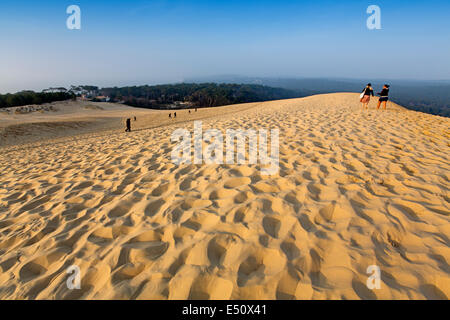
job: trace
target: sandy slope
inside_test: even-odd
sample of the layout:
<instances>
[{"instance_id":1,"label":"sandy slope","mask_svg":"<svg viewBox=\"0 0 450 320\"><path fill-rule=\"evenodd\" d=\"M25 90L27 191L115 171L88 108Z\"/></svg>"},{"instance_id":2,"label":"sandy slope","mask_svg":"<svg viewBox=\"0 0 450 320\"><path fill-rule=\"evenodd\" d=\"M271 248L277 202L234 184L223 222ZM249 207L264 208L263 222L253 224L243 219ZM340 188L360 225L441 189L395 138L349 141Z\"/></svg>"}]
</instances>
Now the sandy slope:
<instances>
[{"instance_id":1,"label":"sandy slope","mask_svg":"<svg viewBox=\"0 0 450 320\"><path fill-rule=\"evenodd\" d=\"M0 298L7 299L111 299L342 299L434 299L450 297L450 132L450 119L409 111L392 104L387 112L370 111L361 112L357 94L330 94L298 99L202 110L195 114L180 112L175 124L171 125L165 112L141 116L136 124L141 130L128 134L119 129L41 143L2 148L0 155ZM171 162L170 153L173 147L169 137L175 128L182 127L192 130L193 118L203 118L203 128L280 128L280 173L274 176L261 176L259 165L176 165ZM71 264L81 267L82 281L80 290L68 290L66 270ZM381 290L368 290L366 268L377 264L381 269Z\"/></svg>"},{"instance_id":2,"label":"sandy slope","mask_svg":"<svg viewBox=\"0 0 450 320\"><path fill-rule=\"evenodd\" d=\"M23 114L18 114L14 111L21 108L8 108L9 112L5 112L5 109L0 109L0 146L6 146L22 144L32 142L45 141L52 138L65 137L76 135L83 133L91 133L109 130L113 130L121 126L125 118L146 116L152 115L156 112L151 110L135 108L113 103L99 103L84 101L63 101L44 105L44 107L51 107L51 111L31 112Z\"/></svg>"}]
</instances>

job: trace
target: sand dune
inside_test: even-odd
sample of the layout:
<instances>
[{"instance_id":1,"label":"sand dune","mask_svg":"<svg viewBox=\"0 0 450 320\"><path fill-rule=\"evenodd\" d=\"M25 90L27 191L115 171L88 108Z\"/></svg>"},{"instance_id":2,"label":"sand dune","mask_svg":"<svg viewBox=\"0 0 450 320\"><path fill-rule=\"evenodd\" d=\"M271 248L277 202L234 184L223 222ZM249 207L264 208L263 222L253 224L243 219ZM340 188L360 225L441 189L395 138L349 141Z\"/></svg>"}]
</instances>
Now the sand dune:
<instances>
[{"instance_id":1,"label":"sand dune","mask_svg":"<svg viewBox=\"0 0 450 320\"><path fill-rule=\"evenodd\" d=\"M156 111L129 107L122 105L110 103L97 103L85 101L64 101L36 107L49 111L22 112L18 113L21 108L9 108L7 112L0 113L0 146L23 145L26 143L44 141L57 138L68 137L85 133L94 133L103 131L114 130L122 126L123 118L136 116L141 117L142 115L149 116ZM26 110L34 109L34 107L21 107Z\"/></svg>"},{"instance_id":2,"label":"sand dune","mask_svg":"<svg viewBox=\"0 0 450 320\"><path fill-rule=\"evenodd\" d=\"M72 128L68 138L57 132L48 136L59 139L35 142L9 133L8 144L0 149L0 298L7 299L448 299L450 295L450 119L416 112L391 104L387 112L375 111L373 101L369 112L361 110L356 93L344 93L202 110L191 114L179 110L177 120L168 119L167 112L140 110L135 132L128 134L111 126L120 124L120 118L138 110L122 109L110 117L115 120L93 132L82 131L83 135L72 135L79 128ZM180 127L193 131L193 119L202 119L204 128L280 128L280 173L272 176L262 176L258 165L175 165L169 157L174 144L170 140L171 132ZM367 268L372 265L381 267L381 290L371 290L366 286ZM81 270L81 290L68 290L66 268L76 264ZM76 113L70 113L44 122L80 121ZM105 113L105 109L83 110L82 118L89 123L93 120L86 112ZM34 121L22 121L16 116L15 125L21 126ZM43 128L27 129L35 134Z\"/></svg>"}]
</instances>

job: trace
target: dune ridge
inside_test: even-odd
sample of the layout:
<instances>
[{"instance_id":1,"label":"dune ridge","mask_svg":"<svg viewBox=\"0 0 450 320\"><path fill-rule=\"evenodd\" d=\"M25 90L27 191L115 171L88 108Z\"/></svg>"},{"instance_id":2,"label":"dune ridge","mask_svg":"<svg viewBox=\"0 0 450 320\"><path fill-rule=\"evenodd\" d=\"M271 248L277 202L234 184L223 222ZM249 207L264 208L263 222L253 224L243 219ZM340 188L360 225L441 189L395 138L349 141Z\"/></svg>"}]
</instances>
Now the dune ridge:
<instances>
[{"instance_id":1,"label":"dune ridge","mask_svg":"<svg viewBox=\"0 0 450 320\"><path fill-rule=\"evenodd\" d=\"M448 299L450 295L450 131L450 119L411 111L390 103L388 111L376 111L372 100L369 111L362 111L356 93L340 93L303 98L200 110L196 115L178 110L177 123L170 122L166 112L141 113L136 125L138 130L129 134L122 132L122 128L36 143L3 147L0 153L0 299ZM170 140L171 133L179 126L193 131L193 119L202 119L204 128L217 128L224 132L228 128L280 128L280 172L272 176L261 176L259 165L176 165L171 162L170 154L174 145ZM68 290L66 268L75 264L81 268L81 290ZM371 264L381 267L381 290L367 289L367 269Z\"/></svg>"}]
</instances>

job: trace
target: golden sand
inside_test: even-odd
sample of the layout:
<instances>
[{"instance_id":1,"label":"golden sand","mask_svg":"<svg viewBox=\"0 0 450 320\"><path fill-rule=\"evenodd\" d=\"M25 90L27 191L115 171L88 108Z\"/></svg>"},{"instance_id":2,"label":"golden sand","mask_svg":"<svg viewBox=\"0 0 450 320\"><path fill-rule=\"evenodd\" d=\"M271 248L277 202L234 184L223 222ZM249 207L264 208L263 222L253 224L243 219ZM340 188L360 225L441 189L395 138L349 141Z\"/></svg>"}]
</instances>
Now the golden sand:
<instances>
[{"instance_id":1,"label":"golden sand","mask_svg":"<svg viewBox=\"0 0 450 320\"><path fill-rule=\"evenodd\" d=\"M73 105L52 114L24 115L0 115L2 146L0 154L0 299L448 299L450 295L450 150L449 137L450 119L411 111L390 103L388 111L376 111L372 100L369 111L362 111L356 93L318 95L306 98L200 110L196 112L177 111L178 119L168 119L168 111L141 110L103 103L101 108ZM194 119L202 119L204 129L280 128L280 169L277 175L263 177L257 165L174 165L171 160L171 132L180 127L192 131ZM66 268L75 264L81 269L81 290L68 290ZM373 264L381 268L381 288L372 290L367 287L367 268ZM120 125L123 117L138 115L138 122L132 122L135 132L125 133ZM42 123L50 123L46 133L42 133Z\"/></svg>"}]
</instances>

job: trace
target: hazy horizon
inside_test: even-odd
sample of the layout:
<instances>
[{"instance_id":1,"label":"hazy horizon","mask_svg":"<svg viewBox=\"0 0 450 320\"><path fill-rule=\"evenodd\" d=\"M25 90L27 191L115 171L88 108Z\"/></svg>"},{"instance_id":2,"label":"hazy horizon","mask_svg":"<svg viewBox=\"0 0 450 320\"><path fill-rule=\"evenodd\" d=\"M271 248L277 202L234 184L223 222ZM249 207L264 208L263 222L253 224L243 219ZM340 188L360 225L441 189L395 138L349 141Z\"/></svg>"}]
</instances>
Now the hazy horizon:
<instances>
[{"instance_id":1,"label":"hazy horizon","mask_svg":"<svg viewBox=\"0 0 450 320\"><path fill-rule=\"evenodd\" d=\"M0 4L0 34L5 44L0 52L0 93L12 93L24 90L40 90L50 87L89 84L102 87L165 84L181 82L185 79L228 75L268 78L385 79L427 81L450 81L450 43L448 39L450 24L448 17L450 2L441 0L423 1L349 1L338 2L321 0L316 2L298 1L170 1L166 0L148 1L55 1L19 1L3 0ZM67 9L72 3L81 7L81 30L70 30L66 27ZM381 9L381 30L369 30L366 25L368 5L377 4Z\"/></svg>"},{"instance_id":2,"label":"hazy horizon","mask_svg":"<svg viewBox=\"0 0 450 320\"><path fill-rule=\"evenodd\" d=\"M197 83L201 82L222 83L232 83L227 79L231 78L248 79L275 80L321 80L349 82L353 82L360 81L362 86L366 81L370 81L374 83L379 82L384 82L388 83L393 81L398 82L403 81L408 83L429 84L443 84L447 85L450 84L450 79L426 79L422 80L418 79L400 79L362 78L350 78L328 77L312 77L290 76L255 76L249 75L224 74L220 75L208 75L196 77L189 77L176 81L146 83L136 82L124 82L120 84L99 85L98 83L87 82L85 83L69 83L65 85L57 84L46 86L39 86L32 88L21 88L15 91L4 92L0 91L0 94L15 93L30 90L39 92L45 89L61 87L68 89L72 86L87 85L97 86L100 88L125 87L132 86L146 86L165 85L185 83ZM248 83L245 81L235 81L236 84L243 84ZM270 86L263 84L261 85Z\"/></svg>"}]
</instances>

